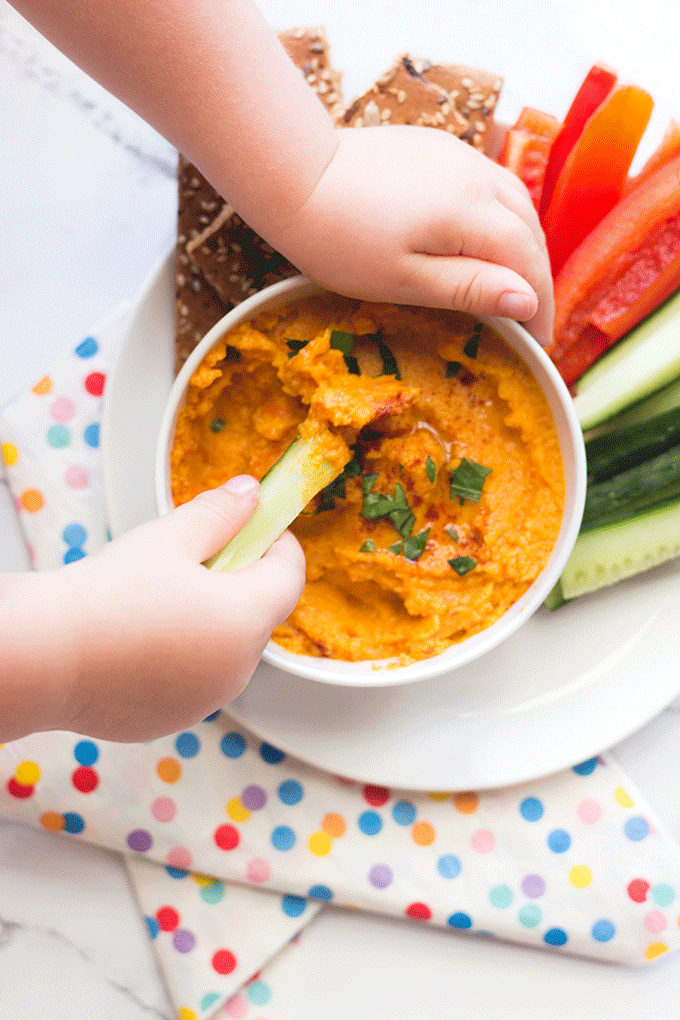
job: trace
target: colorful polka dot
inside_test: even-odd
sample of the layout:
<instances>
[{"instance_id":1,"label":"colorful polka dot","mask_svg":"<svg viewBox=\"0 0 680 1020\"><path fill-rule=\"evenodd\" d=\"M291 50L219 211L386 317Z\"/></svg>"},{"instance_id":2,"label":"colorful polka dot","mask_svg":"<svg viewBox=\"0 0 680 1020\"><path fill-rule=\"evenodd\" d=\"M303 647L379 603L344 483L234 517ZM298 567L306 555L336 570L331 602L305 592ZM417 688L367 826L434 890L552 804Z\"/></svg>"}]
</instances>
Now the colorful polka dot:
<instances>
[{"instance_id":1,"label":"colorful polka dot","mask_svg":"<svg viewBox=\"0 0 680 1020\"><path fill-rule=\"evenodd\" d=\"M95 338L91 336L87 336L75 349L76 355L84 359L90 358L97 354L99 350L99 346Z\"/></svg>"},{"instance_id":2,"label":"colorful polka dot","mask_svg":"<svg viewBox=\"0 0 680 1020\"><path fill-rule=\"evenodd\" d=\"M18 783L25 786L33 786L41 779L41 771L38 765L34 761L26 760L20 763L16 768L15 773L15 777Z\"/></svg>"},{"instance_id":3,"label":"colorful polka dot","mask_svg":"<svg viewBox=\"0 0 680 1020\"><path fill-rule=\"evenodd\" d=\"M269 764L276 765L283 761L286 757L285 753L266 742L261 743L259 751L262 760Z\"/></svg>"},{"instance_id":4,"label":"colorful polka dot","mask_svg":"<svg viewBox=\"0 0 680 1020\"><path fill-rule=\"evenodd\" d=\"M180 917L177 911L172 906L163 906L157 910L155 916L161 931L168 932L173 932L178 928L180 921Z\"/></svg>"},{"instance_id":5,"label":"colorful polka dot","mask_svg":"<svg viewBox=\"0 0 680 1020\"><path fill-rule=\"evenodd\" d=\"M627 820L624 825L624 832L628 839L635 842L643 840L648 834L649 830L649 826L645 819L638 817L634 817Z\"/></svg>"},{"instance_id":6,"label":"colorful polka dot","mask_svg":"<svg viewBox=\"0 0 680 1020\"><path fill-rule=\"evenodd\" d=\"M546 944L559 947L566 944L568 940L567 932L560 928L556 927L550 929L544 934L543 938Z\"/></svg>"},{"instance_id":7,"label":"colorful polka dot","mask_svg":"<svg viewBox=\"0 0 680 1020\"><path fill-rule=\"evenodd\" d=\"M50 393L52 389L52 381L49 376L45 376L37 383L32 388L32 392L39 396L46 395Z\"/></svg>"},{"instance_id":8,"label":"colorful polka dot","mask_svg":"<svg viewBox=\"0 0 680 1020\"><path fill-rule=\"evenodd\" d=\"M94 769L86 766L81 766L72 772L72 783L76 790L85 794L93 792L99 784L99 777Z\"/></svg>"},{"instance_id":9,"label":"colorful polka dot","mask_svg":"<svg viewBox=\"0 0 680 1020\"><path fill-rule=\"evenodd\" d=\"M358 826L361 832L369 836L377 835L381 831L383 824L381 816L372 811L365 811L358 817Z\"/></svg>"},{"instance_id":10,"label":"colorful polka dot","mask_svg":"<svg viewBox=\"0 0 680 1020\"><path fill-rule=\"evenodd\" d=\"M255 980L246 986L246 994L251 1004L259 1006L267 1004L271 998L271 990L269 986L261 980Z\"/></svg>"},{"instance_id":11,"label":"colorful polka dot","mask_svg":"<svg viewBox=\"0 0 680 1020\"><path fill-rule=\"evenodd\" d=\"M56 449L66 448L71 442L72 437L69 428L61 423L50 427L46 434L46 439L47 443L51 448Z\"/></svg>"},{"instance_id":12,"label":"colorful polka dot","mask_svg":"<svg viewBox=\"0 0 680 1020\"><path fill-rule=\"evenodd\" d=\"M98 397L102 396L105 384L105 374L101 372L92 372L86 377L84 385L86 390L90 395Z\"/></svg>"},{"instance_id":13,"label":"colorful polka dot","mask_svg":"<svg viewBox=\"0 0 680 1020\"><path fill-rule=\"evenodd\" d=\"M640 903L645 902L650 887L649 883L641 879L632 880L627 887L628 896L635 902Z\"/></svg>"},{"instance_id":14,"label":"colorful polka dot","mask_svg":"<svg viewBox=\"0 0 680 1020\"><path fill-rule=\"evenodd\" d=\"M667 926L667 920L661 911L657 910L652 910L645 915L643 921L646 930L653 934L657 934L663 931Z\"/></svg>"},{"instance_id":15,"label":"colorful polka dot","mask_svg":"<svg viewBox=\"0 0 680 1020\"><path fill-rule=\"evenodd\" d=\"M580 864L580 865L573 866L569 872L569 880L571 884L577 888L585 888L592 882L592 871L585 865Z\"/></svg>"},{"instance_id":16,"label":"colorful polka dot","mask_svg":"<svg viewBox=\"0 0 680 1020\"><path fill-rule=\"evenodd\" d=\"M566 852L571 847L571 836L563 829L556 829L549 833L547 840L548 845L551 851L558 854Z\"/></svg>"},{"instance_id":17,"label":"colorful polka dot","mask_svg":"<svg viewBox=\"0 0 680 1020\"><path fill-rule=\"evenodd\" d=\"M600 820L602 810L600 804L594 800L590 799L585 799L578 804L577 813L579 818L586 824L593 824Z\"/></svg>"},{"instance_id":18,"label":"colorful polka dot","mask_svg":"<svg viewBox=\"0 0 680 1020\"><path fill-rule=\"evenodd\" d=\"M154 918L149 916L145 916L144 920L146 924L148 933L151 939L155 939L158 935L160 929L157 920Z\"/></svg>"},{"instance_id":19,"label":"colorful polka dot","mask_svg":"<svg viewBox=\"0 0 680 1020\"><path fill-rule=\"evenodd\" d=\"M208 992L201 998L200 1007L202 1011L206 1011L217 1002L218 1002L221 997L217 992Z\"/></svg>"},{"instance_id":20,"label":"colorful polka dot","mask_svg":"<svg viewBox=\"0 0 680 1020\"><path fill-rule=\"evenodd\" d=\"M245 822L249 818L251 813L243 804L241 798L235 797L230 800L226 806L226 813L231 820L240 823Z\"/></svg>"},{"instance_id":21,"label":"colorful polka dot","mask_svg":"<svg viewBox=\"0 0 680 1020\"><path fill-rule=\"evenodd\" d=\"M246 997L241 993L237 993L228 1000L225 1004L224 1009L226 1016L235 1020L241 1020L245 1017L249 1007Z\"/></svg>"},{"instance_id":22,"label":"colorful polka dot","mask_svg":"<svg viewBox=\"0 0 680 1020\"><path fill-rule=\"evenodd\" d=\"M193 855L186 847L176 846L169 850L166 858L169 864L178 869L190 869L193 864Z\"/></svg>"},{"instance_id":23,"label":"colorful polka dot","mask_svg":"<svg viewBox=\"0 0 680 1020\"><path fill-rule=\"evenodd\" d=\"M372 784L366 784L363 788L363 796L367 803L374 807L381 807L386 803L390 795L390 790L384 787Z\"/></svg>"},{"instance_id":24,"label":"colorful polka dot","mask_svg":"<svg viewBox=\"0 0 680 1020\"><path fill-rule=\"evenodd\" d=\"M415 806L411 801L405 800L400 800L393 805L392 812L392 816L395 822L400 825L405 826L412 824L415 820L417 812Z\"/></svg>"},{"instance_id":25,"label":"colorful polka dot","mask_svg":"<svg viewBox=\"0 0 680 1020\"><path fill-rule=\"evenodd\" d=\"M472 919L467 913L460 911L451 915L448 919L447 923L453 928L464 930L471 928L472 924Z\"/></svg>"},{"instance_id":26,"label":"colorful polka dot","mask_svg":"<svg viewBox=\"0 0 680 1020\"><path fill-rule=\"evenodd\" d=\"M34 794L34 788L32 785L26 786L19 783L13 776L7 783L7 789L11 796L17 799L28 799Z\"/></svg>"},{"instance_id":27,"label":"colorful polka dot","mask_svg":"<svg viewBox=\"0 0 680 1020\"><path fill-rule=\"evenodd\" d=\"M131 832L127 838L127 844L133 851L142 853L148 851L154 843L151 834L147 831L142 829L138 829Z\"/></svg>"},{"instance_id":28,"label":"colorful polka dot","mask_svg":"<svg viewBox=\"0 0 680 1020\"><path fill-rule=\"evenodd\" d=\"M220 741L220 748L223 754L229 758L235 759L241 756L246 751L246 742L244 738L240 733L235 732L231 732L223 735Z\"/></svg>"},{"instance_id":29,"label":"colorful polka dot","mask_svg":"<svg viewBox=\"0 0 680 1020\"><path fill-rule=\"evenodd\" d=\"M157 763L156 770L157 774L161 780L167 783L172 784L178 781L182 774L181 764L172 758L163 758Z\"/></svg>"},{"instance_id":30,"label":"colorful polka dot","mask_svg":"<svg viewBox=\"0 0 680 1020\"><path fill-rule=\"evenodd\" d=\"M205 724L213 721L221 714L219 709L209 715L202 720Z\"/></svg>"},{"instance_id":31,"label":"colorful polka dot","mask_svg":"<svg viewBox=\"0 0 680 1020\"><path fill-rule=\"evenodd\" d=\"M539 820L544 815L544 807L542 803L538 798L532 797L526 797L520 804L519 808L521 816L526 820L532 822Z\"/></svg>"},{"instance_id":32,"label":"colorful polka dot","mask_svg":"<svg viewBox=\"0 0 680 1020\"><path fill-rule=\"evenodd\" d=\"M406 908L405 912L406 916L416 920L425 921L429 921L432 916L432 911L424 902L413 902Z\"/></svg>"},{"instance_id":33,"label":"colorful polka dot","mask_svg":"<svg viewBox=\"0 0 680 1020\"><path fill-rule=\"evenodd\" d=\"M63 562L67 565L70 563L75 562L83 558L87 555L82 549L77 547L75 548L69 548L63 557Z\"/></svg>"},{"instance_id":34,"label":"colorful polka dot","mask_svg":"<svg viewBox=\"0 0 680 1020\"><path fill-rule=\"evenodd\" d=\"M451 795L449 792L439 791L430 791L427 795L430 799L436 802L444 802L448 800Z\"/></svg>"},{"instance_id":35,"label":"colorful polka dot","mask_svg":"<svg viewBox=\"0 0 680 1020\"><path fill-rule=\"evenodd\" d=\"M188 1007L184 1006L178 1009L178 1020L198 1020L198 1018L193 1010Z\"/></svg>"},{"instance_id":36,"label":"colorful polka dot","mask_svg":"<svg viewBox=\"0 0 680 1020\"><path fill-rule=\"evenodd\" d=\"M542 917L542 912L540 908L532 903L524 906L518 911L518 920L521 925L526 928L533 928L540 924Z\"/></svg>"},{"instance_id":37,"label":"colorful polka dot","mask_svg":"<svg viewBox=\"0 0 680 1020\"><path fill-rule=\"evenodd\" d=\"M634 802L625 790L620 785L615 792L615 799L618 804L623 807L630 807L634 806Z\"/></svg>"},{"instance_id":38,"label":"colorful polka dot","mask_svg":"<svg viewBox=\"0 0 680 1020\"><path fill-rule=\"evenodd\" d=\"M18 461L18 450L12 443L1 443L0 448L2 458L6 466L11 467Z\"/></svg>"},{"instance_id":39,"label":"colorful polka dot","mask_svg":"<svg viewBox=\"0 0 680 1020\"><path fill-rule=\"evenodd\" d=\"M185 869L179 868L169 865L165 866L165 870L168 876L174 880L183 880L189 876L189 871Z\"/></svg>"},{"instance_id":40,"label":"colorful polka dot","mask_svg":"<svg viewBox=\"0 0 680 1020\"><path fill-rule=\"evenodd\" d=\"M656 958L669 950L669 946L662 942L653 942L655 943L650 943L645 952L646 958L650 960Z\"/></svg>"},{"instance_id":41,"label":"colorful polka dot","mask_svg":"<svg viewBox=\"0 0 680 1020\"><path fill-rule=\"evenodd\" d=\"M498 885L491 889L489 893L489 899L492 905L499 909L504 909L511 905L513 898L513 893L509 886L505 885Z\"/></svg>"},{"instance_id":42,"label":"colorful polka dot","mask_svg":"<svg viewBox=\"0 0 680 1020\"><path fill-rule=\"evenodd\" d=\"M224 885L220 880L215 880L208 885L199 890L200 899L209 904L214 905L222 901L225 895L226 890Z\"/></svg>"},{"instance_id":43,"label":"colorful polka dot","mask_svg":"<svg viewBox=\"0 0 680 1020\"><path fill-rule=\"evenodd\" d=\"M463 814L469 814L473 813L477 810L479 803L479 798L476 793L467 791L454 794L453 804L456 810Z\"/></svg>"},{"instance_id":44,"label":"colorful polka dot","mask_svg":"<svg viewBox=\"0 0 680 1020\"><path fill-rule=\"evenodd\" d=\"M340 814L334 813L327 813L322 820L322 830L332 838L339 838L343 836L346 830L346 824L345 820Z\"/></svg>"},{"instance_id":45,"label":"colorful polka dot","mask_svg":"<svg viewBox=\"0 0 680 1020\"><path fill-rule=\"evenodd\" d=\"M44 505L44 499L41 493L35 489L26 489L19 498L20 504L23 509L30 513L36 513L40 511Z\"/></svg>"},{"instance_id":46,"label":"colorful polka dot","mask_svg":"<svg viewBox=\"0 0 680 1020\"><path fill-rule=\"evenodd\" d=\"M371 867L368 874L369 881L375 888L382 889L387 887L393 882L393 871L388 865L378 864Z\"/></svg>"},{"instance_id":47,"label":"colorful polka dot","mask_svg":"<svg viewBox=\"0 0 680 1020\"><path fill-rule=\"evenodd\" d=\"M591 774L596 767L598 762L597 758L591 758L573 767L573 771L577 774L583 776L587 776Z\"/></svg>"},{"instance_id":48,"label":"colorful polka dot","mask_svg":"<svg viewBox=\"0 0 680 1020\"><path fill-rule=\"evenodd\" d=\"M177 806L175 802L172 798L162 796L155 799L151 806L151 813L156 820L162 823L166 823L171 821L175 818L177 811Z\"/></svg>"},{"instance_id":49,"label":"colorful polka dot","mask_svg":"<svg viewBox=\"0 0 680 1020\"><path fill-rule=\"evenodd\" d=\"M295 780L286 780L279 785L277 792L278 796L282 803L289 806L293 806L299 803L302 799L304 795L304 790L301 784Z\"/></svg>"},{"instance_id":50,"label":"colorful polka dot","mask_svg":"<svg viewBox=\"0 0 680 1020\"><path fill-rule=\"evenodd\" d=\"M214 841L219 848L225 851L230 851L236 848L240 841L240 836L238 831L233 825L225 824L219 826L214 833Z\"/></svg>"},{"instance_id":51,"label":"colorful polka dot","mask_svg":"<svg viewBox=\"0 0 680 1020\"><path fill-rule=\"evenodd\" d=\"M241 801L244 807L249 811L254 811L262 809L266 803L267 799L267 795L264 789L257 785L250 785L244 789L241 795Z\"/></svg>"},{"instance_id":52,"label":"colorful polka dot","mask_svg":"<svg viewBox=\"0 0 680 1020\"><path fill-rule=\"evenodd\" d=\"M237 966L237 962L236 958L232 952L226 949L220 949L214 953L211 962L213 968L219 975L226 975L232 973Z\"/></svg>"},{"instance_id":53,"label":"colorful polka dot","mask_svg":"<svg viewBox=\"0 0 680 1020\"><path fill-rule=\"evenodd\" d=\"M675 897L675 893L670 885L663 883L653 887L651 891L651 897L654 903L660 907L667 907L671 905Z\"/></svg>"},{"instance_id":54,"label":"colorful polka dot","mask_svg":"<svg viewBox=\"0 0 680 1020\"><path fill-rule=\"evenodd\" d=\"M411 835L414 842L420 846L428 846L432 844L436 837L435 828L428 822L422 821L414 824L411 831Z\"/></svg>"},{"instance_id":55,"label":"colorful polka dot","mask_svg":"<svg viewBox=\"0 0 680 1020\"><path fill-rule=\"evenodd\" d=\"M192 758L197 755L200 749L200 741L192 732L183 732L178 735L175 741L175 747L179 755L186 759Z\"/></svg>"},{"instance_id":56,"label":"colorful polka dot","mask_svg":"<svg viewBox=\"0 0 680 1020\"><path fill-rule=\"evenodd\" d=\"M70 488L77 490L85 488L89 482L89 475L84 466L76 464L72 465L64 472L63 479L66 485Z\"/></svg>"},{"instance_id":57,"label":"colorful polka dot","mask_svg":"<svg viewBox=\"0 0 680 1020\"><path fill-rule=\"evenodd\" d=\"M67 812L63 814L64 824L63 831L64 831L70 834L79 834L85 830L85 821L81 815L75 812Z\"/></svg>"},{"instance_id":58,"label":"colorful polka dot","mask_svg":"<svg viewBox=\"0 0 680 1020\"><path fill-rule=\"evenodd\" d=\"M310 836L308 840L308 847L312 854L319 857L326 856L332 850L332 839L330 835L324 831L317 831Z\"/></svg>"},{"instance_id":59,"label":"colorful polka dot","mask_svg":"<svg viewBox=\"0 0 680 1020\"><path fill-rule=\"evenodd\" d=\"M174 947L178 952L187 953L193 949L196 943L195 935L186 929L177 929L173 934L172 942Z\"/></svg>"},{"instance_id":60,"label":"colorful polka dot","mask_svg":"<svg viewBox=\"0 0 680 1020\"><path fill-rule=\"evenodd\" d=\"M295 918L301 916L305 909L306 905L306 900L299 896L287 894L282 897L281 904L281 909L288 917Z\"/></svg>"},{"instance_id":61,"label":"colorful polka dot","mask_svg":"<svg viewBox=\"0 0 680 1020\"><path fill-rule=\"evenodd\" d=\"M540 875L531 874L522 879L521 888L523 893L530 898L538 898L544 894L546 888L544 879Z\"/></svg>"},{"instance_id":62,"label":"colorful polka dot","mask_svg":"<svg viewBox=\"0 0 680 1020\"><path fill-rule=\"evenodd\" d=\"M323 884L316 884L311 887L308 892L308 897L312 899L327 902L331 901L333 898L333 892L329 887Z\"/></svg>"},{"instance_id":63,"label":"colorful polka dot","mask_svg":"<svg viewBox=\"0 0 680 1020\"><path fill-rule=\"evenodd\" d=\"M261 858L256 858L248 862L246 869L246 876L249 881L259 884L267 881L271 875L271 869L269 864Z\"/></svg>"},{"instance_id":64,"label":"colorful polka dot","mask_svg":"<svg viewBox=\"0 0 680 1020\"><path fill-rule=\"evenodd\" d=\"M271 838L271 843L275 849L283 852L288 851L294 847L296 842L296 836L294 831L288 826L278 826L272 831Z\"/></svg>"},{"instance_id":65,"label":"colorful polka dot","mask_svg":"<svg viewBox=\"0 0 680 1020\"><path fill-rule=\"evenodd\" d=\"M83 432L83 439L86 444L87 445L92 448L98 448L100 444L100 424L97 422L87 425Z\"/></svg>"},{"instance_id":66,"label":"colorful polka dot","mask_svg":"<svg viewBox=\"0 0 680 1020\"><path fill-rule=\"evenodd\" d=\"M57 812L49 811L41 815L40 820L40 824L49 831L59 832L63 830L65 824L63 815Z\"/></svg>"},{"instance_id":67,"label":"colorful polka dot","mask_svg":"<svg viewBox=\"0 0 680 1020\"><path fill-rule=\"evenodd\" d=\"M455 879L461 872L461 863L457 855L447 854L441 856L437 862L437 870L441 877L448 879Z\"/></svg>"},{"instance_id":68,"label":"colorful polka dot","mask_svg":"<svg viewBox=\"0 0 680 1020\"><path fill-rule=\"evenodd\" d=\"M470 845L476 852L484 854L493 851L495 844L495 836L490 830L484 829L480 829L475 832L470 839Z\"/></svg>"},{"instance_id":69,"label":"colorful polka dot","mask_svg":"<svg viewBox=\"0 0 680 1020\"><path fill-rule=\"evenodd\" d=\"M614 924L609 919L600 919L593 924L591 931L592 937L599 942L605 942L609 941L614 937L616 929Z\"/></svg>"},{"instance_id":70,"label":"colorful polka dot","mask_svg":"<svg viewBox=\"0 0 680 1020\"><path fill-rule=\"evenodd\" d=\"M65 423L71 420L74 416L76 412L76 408L74 402L67 398L63 397L55 400L52 404L50 410L52 416L57 422Z\"/></svg>"}]
</instances>

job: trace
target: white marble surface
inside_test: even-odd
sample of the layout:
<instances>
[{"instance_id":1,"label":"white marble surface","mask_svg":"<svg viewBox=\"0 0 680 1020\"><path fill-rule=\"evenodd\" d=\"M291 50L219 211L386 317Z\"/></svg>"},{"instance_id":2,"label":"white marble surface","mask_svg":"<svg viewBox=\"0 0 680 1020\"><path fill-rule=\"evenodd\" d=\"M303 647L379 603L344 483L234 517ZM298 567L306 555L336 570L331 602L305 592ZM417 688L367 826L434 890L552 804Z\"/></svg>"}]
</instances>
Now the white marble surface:
<instances>
[{"instance_id":1,"label":"white marble surface","mask_svg":"<svg viewBox=\"0 0 680 1020\"><path fill-rule=\"evenodd\" d=\"M132 298L172 243L175 227L174 150L145 124L61 56L0 0L0 127L4 157L0 164L0 333L1 341L0 404L41 376L48 365L121 299ZM304 978L300 991L299 1020L441 1020L468 1017L474 1020L621 1020L677 1020L680 1016L680 954L669 957L644 970L628 970L500 944L481 943L410 924L330 910L312 925L304 941ZM304 0L268 0L260 5L273 26L325 24L338 66L345 67L345 94L356 94L403 52L485 66L506 78L500 116L510 121L525 103L562 114L592 57L602 58L653 93L658 105L640 159L661 133L671 111L678 115L680 7L676 0L600 0L512 4L479 0L382 5L355 2L351 21L345 5ZM121 862L113 854L0 820L0 1018L29 1020L83 1020L92 1016L123 1020L173 1015ZM613 751L676 838L680 839L680 697L653 721ZM0 570L25 569L27 562L5 484L0 484Z\"/></svg>"}]
</instances>

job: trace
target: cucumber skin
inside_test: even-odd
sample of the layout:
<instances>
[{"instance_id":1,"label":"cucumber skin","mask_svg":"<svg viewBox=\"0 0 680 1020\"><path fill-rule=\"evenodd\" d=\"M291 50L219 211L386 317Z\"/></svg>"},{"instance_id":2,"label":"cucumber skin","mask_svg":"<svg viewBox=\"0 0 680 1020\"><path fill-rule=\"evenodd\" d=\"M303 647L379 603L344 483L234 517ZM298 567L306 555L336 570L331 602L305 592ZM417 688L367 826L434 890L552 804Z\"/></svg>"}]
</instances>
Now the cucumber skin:
<instances>
[{"instance_id":1,"label":"cucumber skin","mask_svg":"<svg viewBox=\"0 0 680 1020\"><path fill-rule=\"evenodd\" d=\"M588 483L603 481L661 453L680 442L680 405L644 421L592 439L586 442L587 473Z\"/></svg>"},{"instance_id":2,"label":"cucumber skin","mask_svg":"<svg viewBox=\"0 0 680 1020\"><path fill-rule=\"evenodd\" d=\"M625 521L601 526L580 534L560 579L562 598L567 601L648 569L680 555L680 497L661 506L653 508Z\"/></svg>"},{"instance_id":3,"label":"cucumber skin","mask_svg":"<svg viewBox=\"0 0 680 1020\"><path fill-rule=\"evenodd\" d=\"M648 316L595 362L593 366L574 384L575 393L574 408L584 431L594 428L680 377L680 290Z\"/></svg>"},{"instance_id":4,"label":"cucumber skin","mask_svg":"<svg viewBox=\"0 0 680 1020\"><path fill-rule=\"evenodd\" d=\"M594 439L623 429L634 425L641 424L658 415L675 408L680 408L680 377L667 386L617 415L600 426L591 430L587 430L585 434L586 443Z\"/></svg>"},{"instance_id":5,"label":"cucumber skin","mask_svg":"<svg viewBox=\"0 0 680 1020\"><path fill-rule=\"evenodd\" d=\"M591 485L587 489L581 529L592 529L601 518L629 509L632 511L636 505L651 500L654 504L665 500L667 494L663 491L677 484L680 479L680 445L676 445L656 456L644 461L601 482Z\"/></svg>"}]
</instances>

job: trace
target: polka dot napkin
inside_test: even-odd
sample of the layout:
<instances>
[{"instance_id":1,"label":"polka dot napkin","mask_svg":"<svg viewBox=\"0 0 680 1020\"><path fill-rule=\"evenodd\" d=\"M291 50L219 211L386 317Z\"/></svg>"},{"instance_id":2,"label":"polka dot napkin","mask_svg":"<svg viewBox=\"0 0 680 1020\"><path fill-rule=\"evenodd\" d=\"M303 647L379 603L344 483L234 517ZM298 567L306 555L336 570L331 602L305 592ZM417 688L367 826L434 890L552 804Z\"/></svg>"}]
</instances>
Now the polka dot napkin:
<instances>
[{"instance_id":1,"label":"polka dot napkin","mask_svg":"<svg viewBox=\"0 0 680 1020\"><path fill-rule=\"evenodd\" d=\"M504 790L415 792L353 782L306 765L240 728L222 711L184 732L141 745L117 744L64 733L36 734L0 747L0 814L121 852L125 858L153 944L181 1020L213 1016L265 1020L293 1020L299 933L325 904L334 903L440 926L454 935L506 940L628 965L643 965L680 947L680 849L616 763L606 756L579 763L558 775ZM124 318L121 312L84 340L34 388L0 413L0 440L9 480L34 566L43 569L72 562L99 547L106 537L98 458L98 433L103 389Z\"/></svg>"}]
</instances>

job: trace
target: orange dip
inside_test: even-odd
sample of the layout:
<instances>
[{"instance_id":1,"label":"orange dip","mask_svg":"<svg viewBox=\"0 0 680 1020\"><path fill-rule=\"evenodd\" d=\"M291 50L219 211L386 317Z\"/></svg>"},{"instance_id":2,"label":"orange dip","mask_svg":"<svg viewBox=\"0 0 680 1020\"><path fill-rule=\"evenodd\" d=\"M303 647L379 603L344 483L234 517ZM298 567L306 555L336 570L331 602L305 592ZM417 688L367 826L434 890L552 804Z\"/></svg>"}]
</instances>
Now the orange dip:
<instances>
[{"instance_id":1,"label":"orange dip","mask_svg":"<svg viewBox=\"0 0 680 1020\"><path fill-rule=\"evenodd\" d=\"M556 430L547 401L529 370L498 334L464 314L403 306L365 303L326 294L289 303L233 329L211 350L192 377L186 401L179 414L172 454L172 493L177 505L241 472L261 478L300 432L325 431L329 453L345 473L311 502L291 527L307 554L307 584L296 608L272 638L289 651L351 661L392 658L401 663L429 657L491 625L524 593L547 562L560 528L564 499L564 478ZM472 463L472 494L462 498L457 485ZM339 334L350 334L351 355L337 348ZM371 503L393 512L371 519Z\"/></svg>"}]
</instances>

